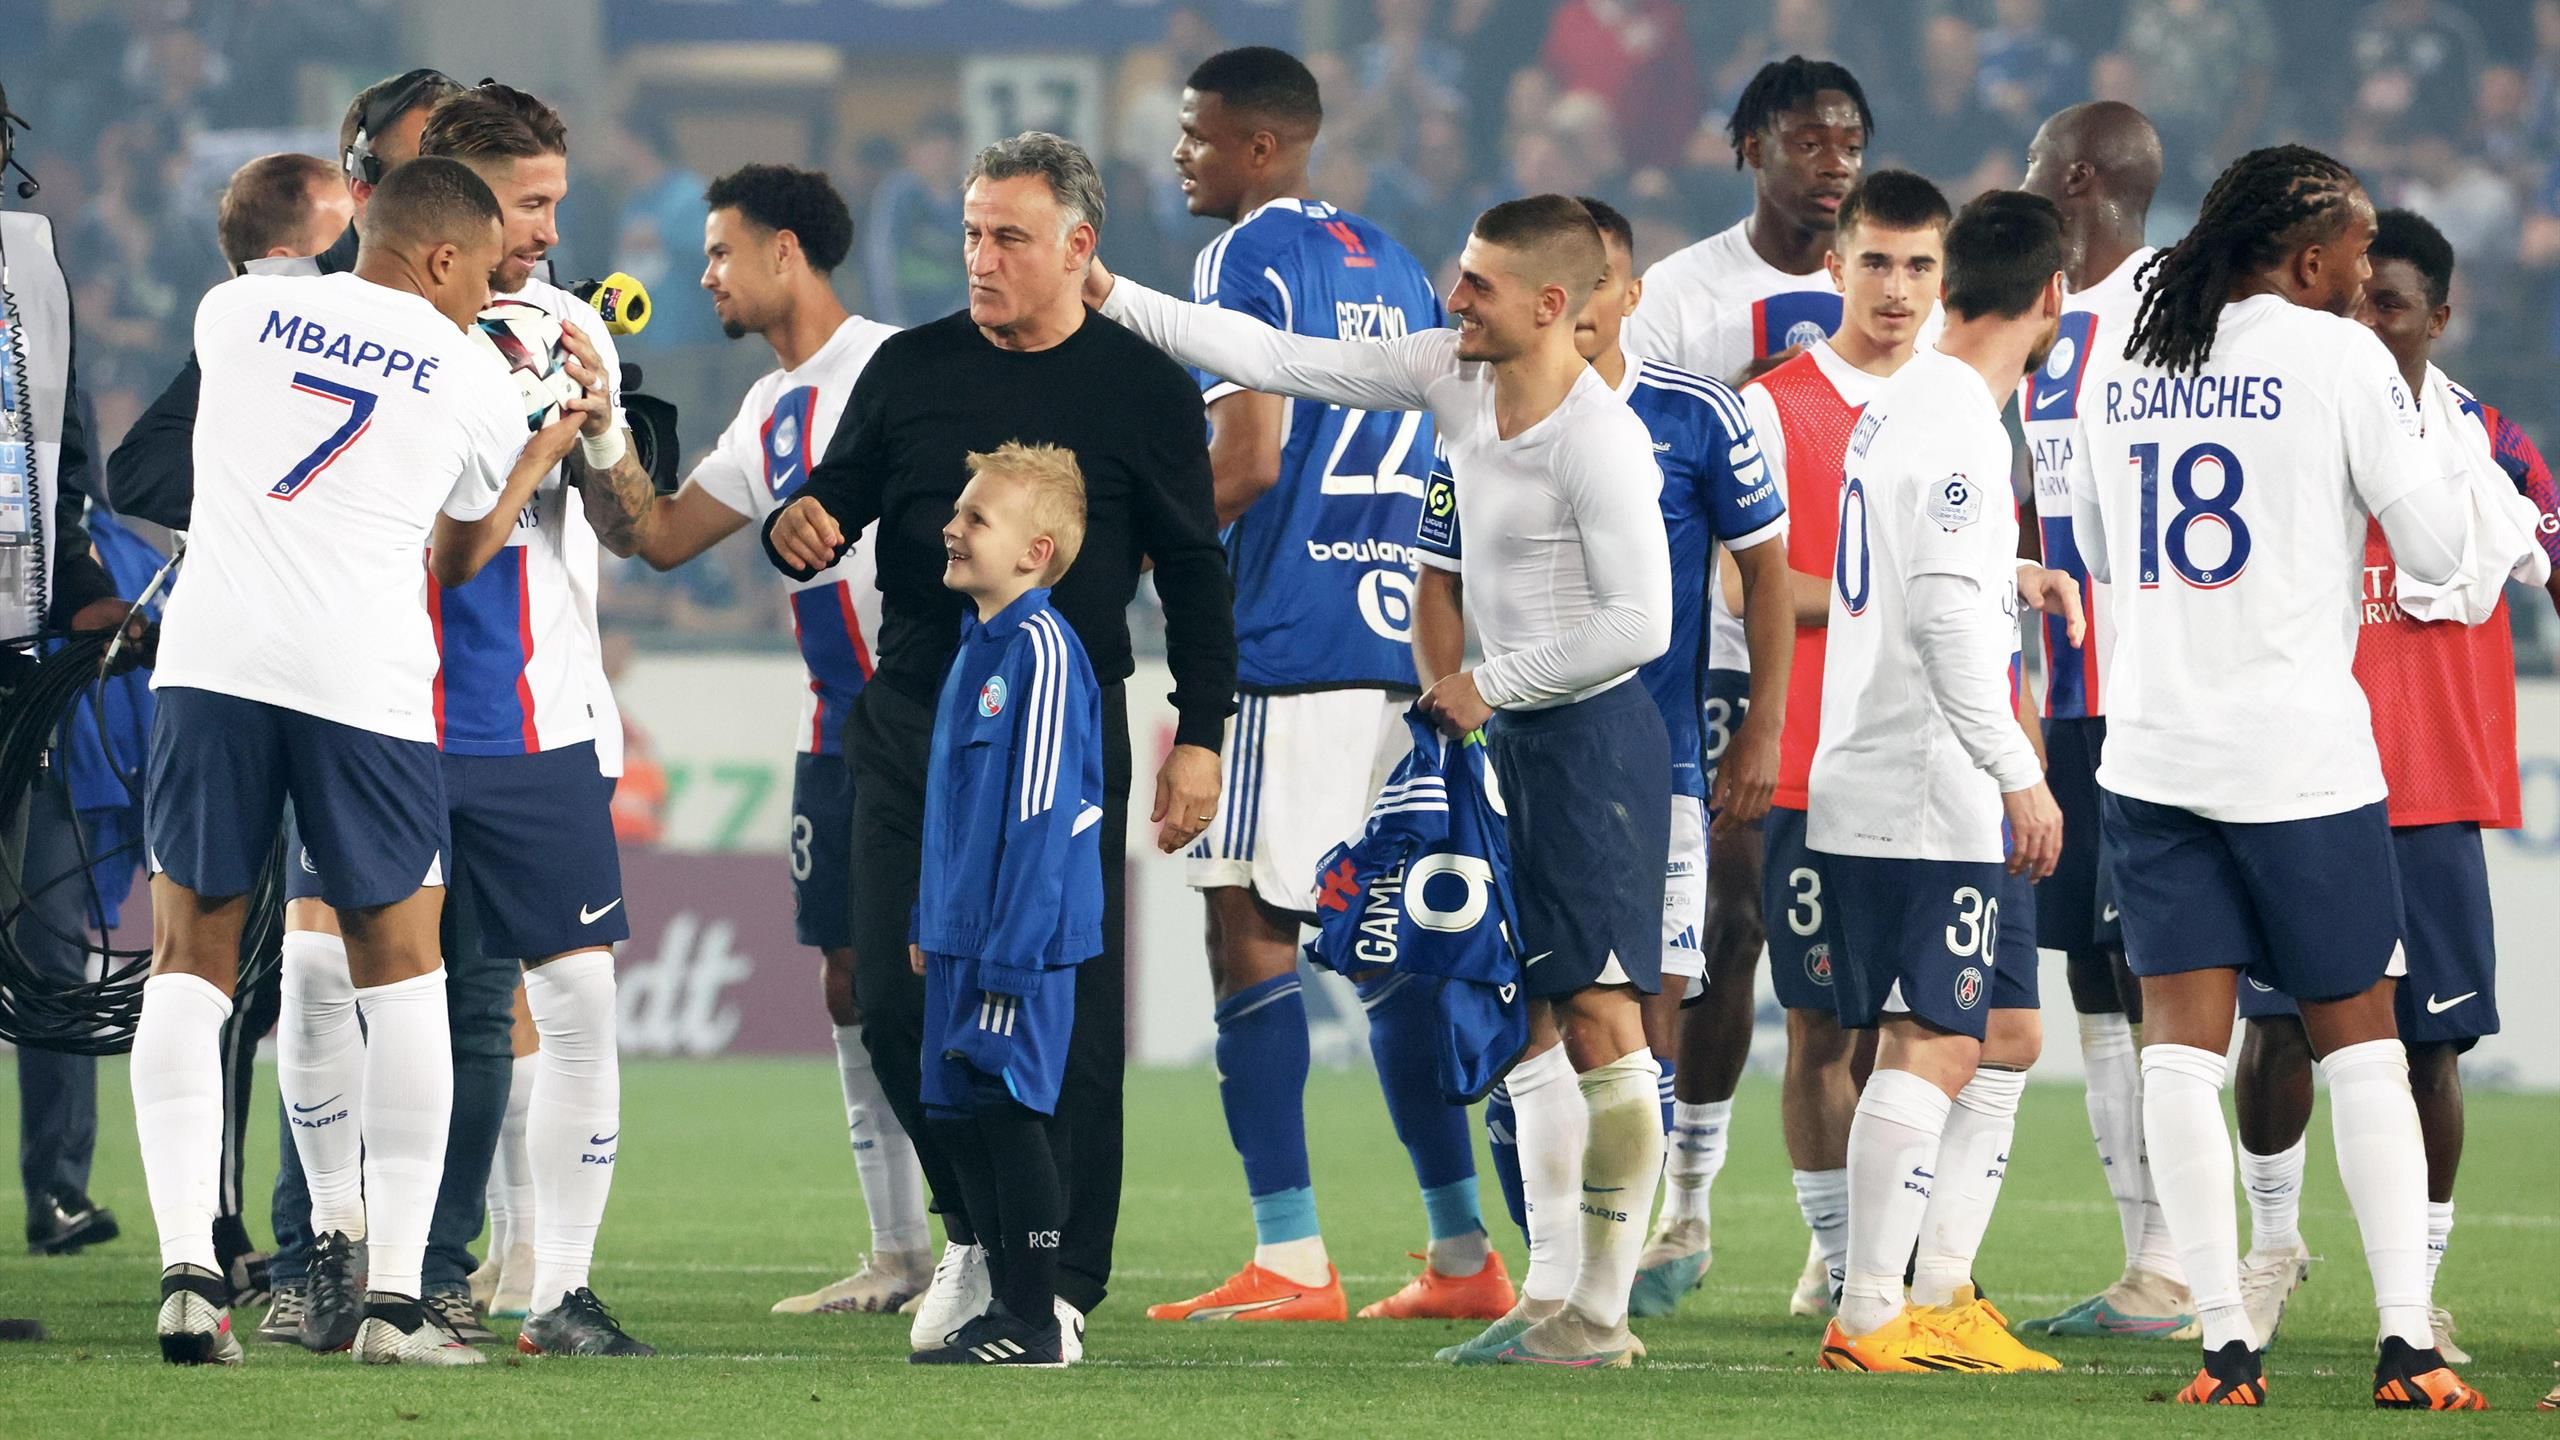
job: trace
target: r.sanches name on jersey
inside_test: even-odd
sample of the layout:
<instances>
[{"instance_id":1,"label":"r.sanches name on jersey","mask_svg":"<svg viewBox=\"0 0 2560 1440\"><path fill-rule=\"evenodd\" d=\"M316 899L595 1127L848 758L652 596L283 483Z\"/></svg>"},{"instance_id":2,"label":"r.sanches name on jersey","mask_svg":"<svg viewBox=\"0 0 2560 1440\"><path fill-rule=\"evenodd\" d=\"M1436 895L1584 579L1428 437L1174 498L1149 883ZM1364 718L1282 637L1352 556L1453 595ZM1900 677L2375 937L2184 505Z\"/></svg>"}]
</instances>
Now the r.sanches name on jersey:
<instances>
[{"instance_id":1,"label":"r.sanches name on jersey","mask_svg":"<svg viewBox=\"0 0 2560 1440\"><path fill-rule=\"evenodd\" d=\"M413 390L422 394L432 393L429 380L442 361L438 358L422 359L409 351L343 332L332 335L324 325L300 316L286 317L271 309L258 337L258 343L276 342L283 348L368 371L379 365L378 373L385 379L407 372Z\"/></svg>"},{"instance_id":2,"label":"r.sanches name on jersey","mask_svg":"<svg viewBox=\"0 0 2560 1440\"><path fill-rule=\"evenodd\" d=\"M2274 421L2282 415L2282 377L2251 375L2197 375L2110 380L2105 387L2106 421L2111 424L2154 419L2232 419Z\"/></svg>"}]
</instances>

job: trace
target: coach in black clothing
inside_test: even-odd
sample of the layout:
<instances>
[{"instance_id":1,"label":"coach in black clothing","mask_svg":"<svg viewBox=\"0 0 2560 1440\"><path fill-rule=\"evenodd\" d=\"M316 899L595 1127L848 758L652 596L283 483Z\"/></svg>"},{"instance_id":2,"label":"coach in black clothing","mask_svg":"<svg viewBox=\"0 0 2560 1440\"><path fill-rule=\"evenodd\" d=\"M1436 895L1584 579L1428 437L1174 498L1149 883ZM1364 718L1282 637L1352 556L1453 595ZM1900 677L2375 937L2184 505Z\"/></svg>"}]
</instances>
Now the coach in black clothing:
<instances>
[{"instance_id":1,"label":"coach in black clothing","mask_svg":"<svg viewBox=\"0 0 2560 1440\"><path fill-rule=\"evenodd\" d=\"M780 569L802 579L842 557L849 538L874 522L884 622L877 668L848 721L846 748L854 779L852 910L862 1031L886 1093L917 1147L947 1228L962 1217L958 1191L919 1110L922 982L910 972L905 945L917 890L926 765L935 700L958 644L963 601L941 584L946 561L940 533L966 480L965 457L1012 440L1054 443L1074 451L1087 481L1088 526L1080 558L1054 588L1052 601L1077 632L1105 689L1104 954L1078 968L1075 1034L1058 1115L1069 1201L1058 1294L1087 1313L1105 1296L1120 1194L1125 1005L1123 865L1131 759L1123 684L1133 667L1125 613L1149 561L1165 611L1178 731L1156 786L1157 847L1170 853L1190 844L1216 812L1219 749L1236 679L1231 588L1218 537L1199 392L1184 369L1115 323L1084 310L1079 287L1103 219L1103 191L1089 157L1063 138L1030 132L986 148L973 162L963 209L969 308L887 339L856 381L844 419L800 496L768 521L764 542Z\"/></svg>"}]
</instances>

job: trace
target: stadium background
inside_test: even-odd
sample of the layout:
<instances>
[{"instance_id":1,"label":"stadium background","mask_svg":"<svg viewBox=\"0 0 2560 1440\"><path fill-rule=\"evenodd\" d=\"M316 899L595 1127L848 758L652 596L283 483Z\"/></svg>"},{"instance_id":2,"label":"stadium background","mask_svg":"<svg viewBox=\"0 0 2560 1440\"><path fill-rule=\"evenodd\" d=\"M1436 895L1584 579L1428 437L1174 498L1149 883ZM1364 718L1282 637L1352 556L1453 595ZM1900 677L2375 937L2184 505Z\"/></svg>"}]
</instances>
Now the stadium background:
<instances>
[{"instance_id":1,"label":"stadium background","mask_svg":"<svg viewBox=\"0 0 2560 1440\"><path fill-rule=\"evenodd\" d=\"M330 153L345 98L365 82L421 63L525 85L558 104L572 124L573 186L555 259L563 278L627 270L649 282L661 308L623 353L684 410L689 449L707 444L770 355L759 343L724 343L697 289L704 178L751 159L823 165L853 200L860 234L839 283L858 312L909 324L958 306L957 180L972 148L1023 127L1059 129L1102 156L1112 209L1103 251L1122 272L1174 289L1215 226L1185 215L1166 160L1182 75L1227 43L1277 42L1308 56L1325 84L1328 118L1314 173L1319 194L1369 215L1442 270L1483 203L1555 188L1603 195L1630 211L1646 262L1743 214L1751 197L1721 132L1732 98L1757 64L1794 51L1843 59L1865 83L1879 123L1867 164L1918 168L1958 196L2018 180L2026 140L2043 114L2093 95L2138 102L2160 126L2170 161L2151 238L2173 240L2220 163L2255 142L2304 138L2353 163L2380 202L2415 206L2443 226L2462 258L2443 367L2522 421L2549 451L2560 439L2560 88L2560 0L2044 0L1628 0L1659 38L1641 58L1594 39L1586 0L547 0L436 0L0 0L0 80L33 126L20 150L45 187L29 204L54 218L77 294L81 377L109 446L182 359L195 299L223 273L212 243L212 201L232 167L273 148ZM634 935L622 962L626 1049L683 1056L828 1050L807 954L791 943L786 870L789 731L801 682L782 594L753 545L740 540L667 577L607 560L604 621L629 719L665 781L655 804L644 778L626 808ZM2540 960L2560 921L2560 630L2537 595L2518 616L2528 826L2491 839L2510 1033L2472 1057L2473 1084L2560 1088L2560 1050L2532 1045L2517 1018L2560 1012L2560 979ZM1204 1062L1211 1040L1197 911L1172 861L1132 855L1133 1056L1154 1065ZM1356 1007L1335 987L1319 1005L1318 1057L1365 1065ZM1135 735L1170 741L1160 665L1133 682ZM2040 1078L2076 1074L2075 1026L2057 1009ZM1140 645L1156 642L1152 603L1140 604Z\"/></svg>"}]
</instances>

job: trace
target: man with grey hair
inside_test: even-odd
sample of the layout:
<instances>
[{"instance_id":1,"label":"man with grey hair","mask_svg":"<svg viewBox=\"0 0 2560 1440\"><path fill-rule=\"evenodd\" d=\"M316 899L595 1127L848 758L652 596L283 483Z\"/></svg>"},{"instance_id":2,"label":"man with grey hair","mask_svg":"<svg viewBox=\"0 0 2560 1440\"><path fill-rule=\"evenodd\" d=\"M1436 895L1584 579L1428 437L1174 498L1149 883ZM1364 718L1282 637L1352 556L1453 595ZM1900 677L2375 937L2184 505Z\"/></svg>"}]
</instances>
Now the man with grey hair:
<instances>
[{"instance_id":1,"label":"man with grey hair","mask_svg":"<svg viewBox=\"0 0 2560 1440\"><path fill-rule=\"evenodd\" d=\"M876 670L855 699L844 742L853 777L851 911L863 1036L892 1107L913 1138L950 1241L910 1333L920 1351L955 1341L1002 1364L1061 1345L1068 1360L1080 1354L1082 1318L1105 1296L1119 1203L1125 995L1122 856L1131 761L1124 683L1133 669L1125 612L1149 563L1164 607L1176 741L1157 778L1151 818L1167 854L1193 843L1217 811L1220 748L1236 681L1232 593L1215 521L1213 486L1195 385L1180 365L1083 304L1080 287L1106 213L1102 185L1086 152L1058 136L1031 131L985 148L972 164L963 200L967 309L889 337L863 371L822 460L802 476L777 468L769 482L798 494L767 521L763 539L778 569L802 578L836 563L874 522L884 615ZM923 981L908 968L908 924L917 895L926 771L936 697L959 642L962 598L945 588L942 530L967 479L966 457L1013 440L1074 451L1087 483L1088 529L1080 556L1054 587L1053 604L1075 630L1105 691L1104 952L1077 969L1076 1021L1057 1119L1067 1220L1064 1236L972 1234L956 1168L920 1108ZM988 1265L1003 1266L1008 1248L1058 1246L1058 1316L1011 1316L991 1308ZM1007 703L993 688L981 704Z\"/></svg>"}]
</instances>

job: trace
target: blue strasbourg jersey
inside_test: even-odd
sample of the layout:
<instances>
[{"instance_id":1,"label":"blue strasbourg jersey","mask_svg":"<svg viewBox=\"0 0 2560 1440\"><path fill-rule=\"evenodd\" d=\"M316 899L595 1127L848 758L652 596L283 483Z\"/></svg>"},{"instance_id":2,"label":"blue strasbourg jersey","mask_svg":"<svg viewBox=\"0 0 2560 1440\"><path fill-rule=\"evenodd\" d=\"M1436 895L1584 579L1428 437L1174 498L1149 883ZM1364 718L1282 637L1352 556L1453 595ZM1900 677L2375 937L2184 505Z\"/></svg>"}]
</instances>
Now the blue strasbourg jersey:
<instances>
[{"instance_id":1,"label":"blue strasbourg jersey","mask_svg":"<svg viewBox=\"0 0 2560 1440\"><path fill-rule=\"evenodd\" d=\"M1224 532L1234 582L1239 688L1265 692L1360 687L1414 688L1410 642L1415 565L1410 549L1433 448L1432 421L1422 412L1370 412L1306 400L1289 401L1279 482ZM1195 265L1194 300L1255 316L1278 329L1328 339L1383 341L1447 323L1427 272L1406 250L1365 219L1319 202L1282 198L1259 207L1203 249ZM1208 401L1241 388L1197 371Z\"/></svg>"},{"instance_id":2,"label":"blue strasbourg jersey","mask_svg":"<svg viewBox=\"0 0 2560 1440\"><path fill-rule=\"evenodd\" d=\"M1717 542L1737 551L1781 538L1786 509L1781 486L1768 470L1737 392L1723 382L1631 354L1617 393L1648 429L1663 478L1660 503L1670 548L1674 601L1672 637L1664 654L1641 668L1638 676L1662 713L1671 743L1674 793L1703 799L1706 792L1702 732L1709 636L1709 588L1717 583L1713 555ZM1453 496L1457 482L1444 464L1434 472L1419 542L1423 550L1454 563L1462 548Z\"/></svg>"},{"instance_id":3,"label":"blue strasbourg jersey","mask_svg":"<svg viewBox=\"0 0 2560 1440\"><path fill-rule=\"evenodd\" d=\"M1407 713L1414 746L1383 788L1358 839L1334 847L1318 866L1318 936L1306 950L1315 963L1365 982L1387 972L1436 987L1436 1074L1444 1101L1461 1105L1483 1098L1529 1041L1511 888L1509 852L1498 789L1481 732L1452 741L1416 712Z\"/></svg>"}]
</instances>

